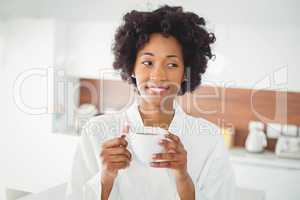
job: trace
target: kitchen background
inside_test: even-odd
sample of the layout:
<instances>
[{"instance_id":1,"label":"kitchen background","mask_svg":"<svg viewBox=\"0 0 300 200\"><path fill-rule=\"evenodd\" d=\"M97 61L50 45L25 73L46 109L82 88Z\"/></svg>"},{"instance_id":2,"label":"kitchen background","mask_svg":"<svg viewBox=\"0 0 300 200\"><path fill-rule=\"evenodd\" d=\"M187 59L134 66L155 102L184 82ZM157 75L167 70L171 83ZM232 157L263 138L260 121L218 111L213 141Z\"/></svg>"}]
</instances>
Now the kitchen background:
<instances>
[{"instance_id":1,"label":"kitchen background","mask_svg":"<svg viewBox=\"0 0 300 200\"><path fill-rule=\"evenodd\" d=\"M1 90L0 107L1 132L0 149L0 200L6 199L7 193L22 196L16 190L37 193L65 182L68 178L81 124L79 119L84 119L90 116L79 114L88 110L90 114L109 113L122 109L128 102L132 89L122 82L116 73L111 72L112 60L111 47L114 32L124 13L132 9L152 10L161 4L180 5L207 18L209 30L216 34L217 41L213 48L217 59L210 63L204 82L205 87L198 89L195 96L199 99L199 107L215 112L203 115L224 128L236 174L239 187L244 188L244 193L255 196L259 199L276 200L286 199L293 200L300 199L299 187L300 176L299 143L300 109L299 52L300 18L297 12L300 7L300 3L296 0L208 1L147 1L135 0L119 1L39 0L20 1L16 0L0 0L0 86ZM258 152L263 145L262 133L269 138L265 153L248 153L245 149L246 139L250 131L248 150ZM277 137L281 137L282 144L276 149ZM81 109L74 113L73 106L82 105ZM99 109L94 112L94 107L85 103L93 103ZM290 148L292 155L280 150ZM186 108L184 109L197 116L201 115ZM181 101L187 101L187 95ZM263 123L255 123L250 121L259 121Z\"/></svg>"}]
</instances>

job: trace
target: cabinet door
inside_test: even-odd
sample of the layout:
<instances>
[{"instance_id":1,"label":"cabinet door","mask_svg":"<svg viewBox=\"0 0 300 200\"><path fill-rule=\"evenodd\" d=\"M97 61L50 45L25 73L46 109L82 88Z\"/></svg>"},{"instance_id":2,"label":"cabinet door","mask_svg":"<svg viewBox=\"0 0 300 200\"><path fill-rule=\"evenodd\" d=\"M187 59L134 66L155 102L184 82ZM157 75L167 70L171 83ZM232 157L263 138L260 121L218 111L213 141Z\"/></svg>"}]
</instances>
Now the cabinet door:
<instances>
[{"instance_id":1,"label":"cabinet door","mask_svg":"<svg viewBox=\"0 0 300 200\"><path fill-rule=\"evenodd\" d=\"M238 186L243 187L259 190L262 190L266 192L266 200L300 200L300 189L299 191L300 183L300 170L289 169L285 168L278 168L266 166L261 166L245 164L235 163L233 165L235 170L237 182Z\"/></svg>"}]
</instances>

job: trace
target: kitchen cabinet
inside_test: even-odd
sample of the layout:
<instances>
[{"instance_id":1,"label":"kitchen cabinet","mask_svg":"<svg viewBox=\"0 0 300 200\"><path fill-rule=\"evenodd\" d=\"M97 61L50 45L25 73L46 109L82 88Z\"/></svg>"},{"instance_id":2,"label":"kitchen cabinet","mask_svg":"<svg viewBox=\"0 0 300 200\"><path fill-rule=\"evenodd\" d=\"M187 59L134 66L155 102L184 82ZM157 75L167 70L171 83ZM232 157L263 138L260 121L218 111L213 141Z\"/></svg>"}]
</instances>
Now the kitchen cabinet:
<instances>
[{"instance_id":1,"label":"kitchen cabinet","mask_svg":"<svg viewBox=\"0 0 300 200\"><path fill-rule=\"evenodd\" d=\"M270 152L266 152L262 154L256 154L248 153L243 149L233 149L230 151L231 155L231 159L235 171L237 183L239 187L252 188L250 189L260 190L264 191L266 196L266 200L282 200L286 199L291 200L300 200L300 192L299 188L300 184L300 160L284 159L276 157L274 153Z\"/></svg>"}]
</instances>

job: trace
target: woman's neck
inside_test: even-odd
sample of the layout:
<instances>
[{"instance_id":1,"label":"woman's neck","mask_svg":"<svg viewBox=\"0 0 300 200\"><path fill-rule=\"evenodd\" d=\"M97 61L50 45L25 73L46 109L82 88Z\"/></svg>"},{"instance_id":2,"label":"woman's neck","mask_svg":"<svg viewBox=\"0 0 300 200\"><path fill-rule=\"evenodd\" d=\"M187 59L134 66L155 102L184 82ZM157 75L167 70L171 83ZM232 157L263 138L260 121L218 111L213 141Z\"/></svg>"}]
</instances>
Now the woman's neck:
<instances>
[{"instance_id":1,"label":"woman's neck","mask_svg":"<svg viewBox=\"0 0 300 200\"><path fill-rule=\"evenodd\" d=\"M142 119L145 126L152 126L164 128L164 129L168 129L169 126L174 116L173 104L173 100L171 101L165 102L164 105L154 105L147 102L143 100L140 100L138 104L139 104L138 108Z\"/></svg>"}]
</instances>

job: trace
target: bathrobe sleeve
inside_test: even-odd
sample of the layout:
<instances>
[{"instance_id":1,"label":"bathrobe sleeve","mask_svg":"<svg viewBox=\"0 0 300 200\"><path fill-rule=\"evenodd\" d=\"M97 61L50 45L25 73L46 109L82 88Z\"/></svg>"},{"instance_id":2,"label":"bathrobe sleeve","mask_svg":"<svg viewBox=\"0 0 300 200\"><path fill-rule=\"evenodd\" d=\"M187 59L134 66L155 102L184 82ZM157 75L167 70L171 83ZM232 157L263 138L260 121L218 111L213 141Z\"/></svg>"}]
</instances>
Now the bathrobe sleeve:
<instances>
[{"instance_id":1,"label":"bathrobe sleeve","mask_svg":"<svg viewBox=\"0 0 300 200\"><path fill-rule=\"evenodd\" d=\"M76 150L73 161L70 178L68 184L66 194L66 200L101 200L101 166L99 156L101 145L106 138L105 134L99 135L100 131L104 131L98 123L95 129L95 122L90 122L85 125L80 137ZM119 199L115 181L110 196L109 200L115 200Z\"/></svg>"},{"instance_id":2,"label":"bathrobe sleeve","mask_svg":"<svg viewBox=\"0 0 300 200\"><path fill-rule=\"evenodd\" d=\"M195 184L196 200L235 200L236 194L235 178L233 170L231 163L229 159L229 154L228 150L225 146L224 141L222 136L218 136L217 142L214 149L209 158L205 167L204 172L203 170L204 175L199 178Z\"/></svg>"}]
</instances>

